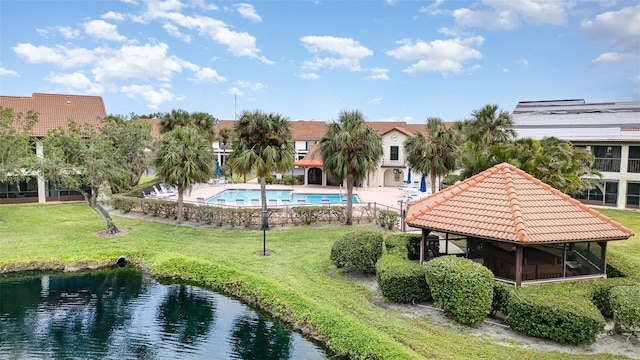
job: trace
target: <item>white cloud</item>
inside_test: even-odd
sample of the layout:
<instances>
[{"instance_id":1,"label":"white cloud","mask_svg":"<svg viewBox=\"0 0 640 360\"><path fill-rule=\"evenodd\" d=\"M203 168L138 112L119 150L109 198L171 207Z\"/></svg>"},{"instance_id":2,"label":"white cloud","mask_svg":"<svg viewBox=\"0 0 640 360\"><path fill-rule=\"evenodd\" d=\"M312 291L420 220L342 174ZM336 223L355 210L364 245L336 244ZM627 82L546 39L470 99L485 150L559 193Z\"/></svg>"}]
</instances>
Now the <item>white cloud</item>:
<instances>
[{"instance_id":1,"label":"white cloud","mask_svg":"<svg viewBox=\"0 0 640 360\"><path fill-rule=\"evenodd\" d=\"M565 6L572 6L559 1L539 0L482 0L482 4L490 9L484 10L474 10L467 8L460 8L453 11L453 16L457 26L480 27L491 29L497 29L510 30L519 27L521 21L532 24L545 24L560 25L566 23L566 11Z\"/></svg>"},{"instance_id":2,"label":"white cloud","mask_svg":"<svg viewBox=\"0 0 640 360\"><path fill-rule=\"evenodd\" d=\"M273 64L274 62L261 55L256 46L256 38L245 32L237 32L229 29L225 22L206 16L187 16L179 12L183 6L178 0L168 0L164 2L159 2L155 0L147 3L146 12L135 21L144 22L158 20L171 23L175 26L181 26L190 30L196 30L200 36L204 36L210 38L216 42L227 47L229 52L236 56L256 58L267 64Z\"/></svg>"},{"instance_id":3,"label":"white cloud","mask_svg":"<svg viewBox=\"0 0 640 360\"><path fill-rule=\"evenodd\" d=\"M69 68L87 65L95 60L95 56L91 50L80 48L68 48L64 46L49 47L43 46L35 46L29 43L20 43L12 48L15 53L29 63L49 63L57 65L64 68Z\"/></svg>"},{"instance_id":4,"label":"white cloud","mask_svg":"<svg viewBox=\"0 0 640 360\"><path fill-rule=\"evenodd\" d=\"M228 92L229 94L237 96L243 96L243 92L239 89L237 87L233 87L228 90Z\"/></svg>"},{"instance_id":5,"label":"white cloud","mask_svg":"<svg viewBox=\"0 0 640 360\"><path fill-rule=\"evenodd\" d=\"M73 90L73 92L83 92L91 94L99 94L104 92L104 87L99 84L94 83L86 76L80 72L75 72L67 74L55 73L49 73L45 78L45 80L55 84L60 85Z\"/></svg>"},{"instance_id":6,"label":"white cloud","mask_svg":"<svg viewBox=\"0 0 640 360\"><path fill-rule=\"evenodd\" d=\"M319 75L315 73L302 73L299 75L298 76L303 79L315 80L319 78Z\"/></svg>"},{"instance_id":7,"label":"white cloud","mask_svg":"<svg viewBox=\"0 0 640 360\"><path fill-rule=\"evenodd\" d=\"M397 2L397 0L385 0L386 3L392 6L396 4Z\"/></svg>"},{"instance_id":8,"label":"white cloud","mask_svg":"<svg viewBox=\"0 0 640 360\"><path fill-rule=\"evenodd\" d=\"M343 68L352 71L361 71L360 59L373 55L373 51L359 44L359 42L349 38L342 38L330 36L306 36L299 39L311 54L324 53L328 53L337 55L337 57L315 58L310 61L305 61L303 67L305 69L317 70L323 68Z\"/></svg>"},{"instance_id":9,"label":"white cloud","mask_svg":"<svg viewBox=\"0 0 640 360\"><path fill-rule=\"evenodd\" d=\"M264 84L259 82L254 84L250 81L247 81L239 80L234 82L234 84L239 86L240 88L247 89L254 92L259 91L265 88Z\"/></svg>"},{"instance_id":10,"label":"white cloud","mask_svg":"<svg viewBox=\"0 0 640 360\"><path fill-rule=\"evenodd\" d=\"M412 65L402 71L412 74L417 74L432 71L446 73L451 72L458 73L462 71L464 62L474 59L480 59L481 55L479 51L473 47L481 46L485 38L478 36L463 39L435 40L429 43L419 40L414 41L408 40L397 41L401 45L397 49L388 51L386 54L400 60L415 61Z\"/></svg>"},{"instance_id":11,"label":"white cloud","mask_svg":"<svg viewBox=\"0 0 640 360\"><path fill-rule=\"evenodd\" d=\"M591 20L586 20L582 22L581 29L590 40L603 40L609 43L610 49L615 50L601 54L595 59L591 61L590 65L600 65L606 63L628 59L638 61L640 57L640 5L630 7L626 7L616 11L611 11L600 14Z\"/></svg>"},{"instance_id":12,"label":"white cloud","mask_svg":"<svg viewBox=\"0 0 640 360\"><path fill-rule=\"evenodd\" d=\"M262 19L259 14L257 14L253 5L244 3L239 3L241 4L236 4L235 6L238 12L242 17L250 20L255 23L261 22L263 20Z\"/></svg>"},{"instance_id":13,"label":"white cloud","mask_svg":"<svg viewBox=\"0 0 640 360\"><path fill-rule=\"evenodd\" d=\"M371 68L373 69L369 69L370 73L369 77L370 79L379 80L390 80L389 76L388 75L389 69L377 68Z\"/></svg>"},{"instance_id":14,"label":"white cloud","mask_svg":"<svg viewBox=\"0 0 640 360\"><path fill-rule=\"evenodd\" d=\"M179 28L172 24L167 23L163 25L163 27L170 36L183 40L186 43L191 43L191 37L188 35L184 34L180 32Z\"/></svg>"},{"instance_id":15,"label":"white cloud","mask_svg":"<svg viewBox=\"0 0 640 360\"><path fill-rule=\"evenodd\" d=\"M161 81L169 81L175 72L180 72L184 66L184 62L176 57L167 55L168 46L163 43L152 45L148 44L141 46L133 45L123 46L119 49L99 49L95 50L101 54L93 70L95 79L100 82L109 81L114 78L127 79L133 78L140 79L153 79Z\"/></svg>"},{"instance_id":16,"label":"white cloud","mask_svg":"<svg viewBox=\"0 0 640 360\"><path fill-rule=\"evenodd\" d=\"M106 22L102 20L92 20L84 23L85 32L89 35L95 38L105 40L123 42L128 38L119 34L117 30L117 26Z\"/></svg>"},{"instance_id":17,"label":"white cloud","mask_svg":"<svg viewBox=\"0 0 640 360\"><path fill-rule=\"evenodd\" d=\"M123 14L112 11L108 11L108 12L102 15L101 17L102 19L119 21L123 21L125 18L125 16Z\"/></svg>"},{"instance_id":18,"label":"white cloud","mask_svg":"<svg viewBox=\"0 0 640 360\"><path fill-rule=\"evenodd\" d=\"M211 83L224 82L228 80L224 77L219 75L216 70L214 70L208 67L204 67L195 71L195 76L196 76L195 80L199 82L206 82Z\"/></svg>"},{"instance_id":19,"label":"white cloud","mask_svg":"<svg viewBox=\"0 0 640 360\"><path fill-rule=\"evenodd\" d=\"M436 0L430 5L425 7L421 7L419 10L420 13L425 13L431 16L435 16L439 15L443 13L443 10L439 9L440 5L444 4L444 0Z\"/></svg>"},{"instance_id":20,"label":"white cloud","mask_svg":"<svg viewBox=\"0 0 640 360\"><path fill-rule=\"evenodd\" d=\"M589 66L596 66L605 65L609 63L621 61L627 59L632 58L632 54L628 53L608 52L600 54L596 59L589 62Z\"/></svg>"},{"instance_id":21,"label":"white cloud","mask_svg":"<svg viewBox=\"0 0 640 360\"><path fill-rule=\"evenodd\" d=\"M70 27L62 27L60 26L55 28L67 39L71 39L78 38L81 34L79 30L78 29L74 29Z\"/></svg>"},{"instance_id":22,"label":"white cloud","mask_svg":"<svg viewBox=\"0 0 640 360\"><path fill-rule=\"evenodd\" d=\"M0 76L14 77L18 77L20 75L15 71L11 70L4 67L0 66Z\"/></svg>"},{"instance_id":23,"label":"white cloud","mask_svg":"<svg viewBox=\"0 0 640 360\"><path fill-rule=\"evenodd\" d=\"M129 98L136 99L140 96L146 101L149 109L157 110L161 104L169 101L180 100L176 95L164 88L156 90L150 85L129 85L120 87L120 91L126 94Z\"/></svg>"},{"instance_id":24,"label":"white cloud","mask_svg":"<svg viewBox=\"0 0 640 360\"><path fill-rule=\"evenodd\" d=\"M382 103L383 99L382 97L378 97L373 99L369 102L373 103L378 104Z\"/></svg>"}]
</instances>

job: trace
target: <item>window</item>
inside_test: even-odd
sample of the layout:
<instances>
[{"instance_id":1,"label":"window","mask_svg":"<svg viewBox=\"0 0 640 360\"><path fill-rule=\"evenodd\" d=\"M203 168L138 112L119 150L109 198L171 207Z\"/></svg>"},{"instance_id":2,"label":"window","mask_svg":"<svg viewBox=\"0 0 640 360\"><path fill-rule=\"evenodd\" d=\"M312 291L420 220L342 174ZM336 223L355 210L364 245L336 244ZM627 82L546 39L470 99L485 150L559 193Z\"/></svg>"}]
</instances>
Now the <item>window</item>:
<instances>
[{"instance_id":1,"label":"window","mask_svg":"<svg viewBox=\"0 0 640 360\"><path fill-rule=\"evenodd\" d=\"M397 146L391 146L390 149L390 160L399 160L399 147Z\"/></svg>"},{"instance_id":2,"label":"window","mask_svg":"<svg viewBox=\"0 0 640 360\"><path fill-rule=\"evenodd\" d=\"M618 181L609 180L605 180L604 184L600 187L593 188L586 191L582 193L572 195L572 197L578 199L582 200L587 203L598 205L605 205L616 206L618 197L619 185ZM606 192L603 194L602 189Z\"/></svg>"},{"instance_id":3,"label":"window","mask_svg":"<svg viewBox=\"0 0 640 360\"><path fill-rule=\"evenodd\" d=\"M310 150L313 145L314 145L318 142L314 141L306 141L306 150Z\"/></svg>"},{"instance_id":4,"label":"window","mask_svg":"<svg viewBox=\"0 0 640 360\"><path fill-rule=\"evenodd\" d=\"M627 189L627 196L626 207L629 208L640 208L640 182L628 182Z\"/></svg>"},{"instance_id":5,"label":"window","mask_svg":"<svg viewBox=\"0 0 640 360\"><path fill-rule=\"evenodd\" d=\"M592 150L595 157L594 169L599 171L610 172L620 172L621 146L593 146Z\"/></svg>"},{"instance_id":6,"label":"window","mask_svg":"<svg viewBox=\"0 0 640 360\"><path fill-rule=\"evenodd\" d=\"M605 184L605 203L607 204L611 204L615 206L617 204L618 192L618 182L616 181L606 181Z\"/></svg>"},{"instance_id":7,"label":"window","mask_svg":"<svg viewBox=\"0 0 640 360\"><path fill-rule=\"evenodd\" d=\"M629 149L628 171L628 173L640 173L640 146L630 146Z\"/></svg>"}]
</instances>

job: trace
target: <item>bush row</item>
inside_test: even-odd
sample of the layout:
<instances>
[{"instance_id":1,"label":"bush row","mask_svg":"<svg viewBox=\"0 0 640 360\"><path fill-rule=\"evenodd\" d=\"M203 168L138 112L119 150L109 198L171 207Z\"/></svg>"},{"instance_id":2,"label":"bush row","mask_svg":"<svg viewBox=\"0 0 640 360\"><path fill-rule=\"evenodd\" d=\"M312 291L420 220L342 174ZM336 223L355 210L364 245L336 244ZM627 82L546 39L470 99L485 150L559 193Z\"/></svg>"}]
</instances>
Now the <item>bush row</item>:
<instances>
[{"instance_id":1,"label":"bush row","mask_svg":"<svg viewBox=\"0 0 640 360\"><path fill-rule=\"evenodd\" d=\"M383 237L382 233L375 231L357 230L346 233L337 240L332 247L330 257L337 268L353 268L364 273L375 273L376 269L376 264L382 255L383 243Z\"/></svg>"},{"instance_id":2,"label":"bush row","mask_svg":"<svg viewBox=\"0 0 640 360\"><path fill-rule=\"evenodd\" d=\"M493 275L489 269L480 264L465 258L454 256L442 256L430 260L426 265L426 279L435 304L453 315L455 321L464 324L475 324L483 321L490 312L492 303L494 287Z\"/></svg>"},{"instance_id":3,"label":"bush row","mask_svg":"<svg viewBox=\"0 0 640 360\"><path fill-rule=\"evenodd\" d=\"M258 227L261 223L261 208L238 207L201 206L191 203L183 203L183 210L184 219L221 227L226 226L233 227L243 225L247 227ZM300 206L287 208L268 208L269 225L298 225L302 224L309 225L323 223L343 223L346 218L346 206ZM112 197L112 203L113 207L125 213L138 212L148 215L170 219L175 219L177 214L177 202L168 200L150 199L118 195ZM353 218L354 223L365 223L372 222L375 218L376 207L354 207Z\"/></svg>"},{"instance_id":4,"label":"bush row","mask_svg":"<svg viewBox=\"0 0 640 360\"><path fill-rule=\"evenodd\" d=\"M634 336L637 336L640 331L640 285L635 285L633 286L620 286L612 288L610 292L610 298L614 321L614 331L617 333L629 333Z\"/></svg>"},{"instance_id":5,"label":"bush row","mask_svg":"<svg viewBox=\"0 0 640 360\"><path fill-rule=\"evenodd\" d=\"M508 297L505 314L505 321L512 329L531 336L550 339L559 343L573 345L593 343L597 335L604 330L605 320L599 310L589 298L578 294L558 293L553 287L539 286L513 288Z\"/></svg>"},{"instance_id":6,"label":"bush row","mask_svg":"<svg viewBox=\"0 0 640 360\"><path fill-rule=\"evenodd\" d=\"M415 262L407 260L402 251L398 250L393 250L386 254L377 262L376 269L377 279L378 285L384 297L391 301L400 302L427 301L431 299L431 295L426 278L427 268Z\"/></svg>"}]
</instances>

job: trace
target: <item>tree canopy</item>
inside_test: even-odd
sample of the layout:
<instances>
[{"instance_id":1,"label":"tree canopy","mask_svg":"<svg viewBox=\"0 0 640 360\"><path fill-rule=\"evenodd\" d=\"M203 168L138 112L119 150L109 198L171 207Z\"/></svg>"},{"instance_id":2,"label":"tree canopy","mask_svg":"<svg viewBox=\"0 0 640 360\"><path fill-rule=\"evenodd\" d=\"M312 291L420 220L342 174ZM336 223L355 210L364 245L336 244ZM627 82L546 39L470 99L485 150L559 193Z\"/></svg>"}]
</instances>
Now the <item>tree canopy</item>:
<instances>
[{"instance_id":1,"label":"tree canopy","mask_svg":"<svg viewBox=\"0 0 640 360\"><path fill-rule=\"evenodd\" d=\"M427 119L425 128L427 135L420 133L406 139L404 145L408 163L412 168L430 176L431 188L432 193L436 193L436 176L445 175L455 169L455 155L456 135L455 130L448 130L443 121L439 118L432 117Z\"/></svg>"},{"instance_id":2,"label":"tree canopy","mask_svg":"<svg viewBox=\"0 0 640 360\"><path fill-rule=\"evenodd\" d=\"M184 218L183 211L183 198L185 190L191 188L194 184L207 182L213 174L215 161L208 138L202 134L200 130L194 126L179 126L161 136L158 142L154 164L156 171L168 184L177 188L178 196L177 222L182 223Z\"/></svg>"},{"instance_id":3,"label":"tree canopy","mask_svg":"<svg viewBox=\"0 0 640 360\"><path fill-rule=\"evenodd\" d=\"M234 125L234 131L233 152L229 160L231 170L245 175L254 170L259 180L261 188L262 212L267 211L266 190L266 176L270 176L274 172L282 172L292 168L294 159L295 151L288 119L278 114L270 113L265 113L259 110L244 111ZM268 227L267 218L262 226Z\"/></svg>"},{"instance_id":4,"label":"tree canopy","mask_svg":"<svg viewBox=\"0 0 640 360\"><path fill-rule=\"evenodd\" d=\"M34 112L28 112L27 114L17 113L11 108L0 107L0 182L11 183L18 183L28 178L36 176L35 169L36 156L35 145L32 141L30 132L32 128L38 121L38 114Z\"/></svg>"},{"instance_id":5,"label":"tree canopy","mask_svg":"<svg viewBox=\"0 0 640 360\"><path fill-rule=\"evenodd\" d=\"M366 125L364 116L358 111L341 111L338 120L329 124L326 134L320 141L320 152L324 168L328 177L337 182L346 181L347 195L347 206L346 225L352 225L352 206L353 186L364 180L369 172L376 169L383 154L382 137L377 131Z\"/></svg>"},{"instance_id":6,"label":"tree canopy","mask_svg":"<svg viewBox=\"0 0 640 360\"><path fill-rule=\"evenodd\" d=\"M43 176L59 186L77 191L84 196L86 203L100 215L104 220L109 233L114 233L119 231L113 222L107 210L102 207L98 200L98 195L112 183L124 184L139 176L145 149L151 145L151 128L147 125L141 125L136 121L123 121L112 118L103 119L101 126L97 128L91 125L79 126L72 121L69 122L69 128L66 132L60 129L53 130L43 139L44 157L40 159L40 169Z\"/></svg>"}]
</instances>

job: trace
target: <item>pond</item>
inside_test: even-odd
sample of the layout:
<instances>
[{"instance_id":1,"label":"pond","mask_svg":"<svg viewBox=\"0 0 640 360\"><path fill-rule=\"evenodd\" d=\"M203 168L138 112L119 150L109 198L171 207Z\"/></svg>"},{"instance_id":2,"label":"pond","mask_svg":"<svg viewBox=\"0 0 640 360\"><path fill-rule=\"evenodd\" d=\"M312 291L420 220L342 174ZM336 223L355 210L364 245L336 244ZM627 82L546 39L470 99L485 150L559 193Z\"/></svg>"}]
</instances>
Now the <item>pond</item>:
<instances>
[{"instance_id":1,"label":"pond","mask_svg":"<svg viewBox=\"0 0 640 360\"><path fill-rule=\"evenodd\" d=\"M248 359L334 359L317 345L274 321L264 314L258 313L239 301L208 290L184 284L162 284L135 268L126 267L73 274L59 274L24 276L20 278L0 279L0 359L36 358L45 359Z\"/></svg>"}]
</instances>

